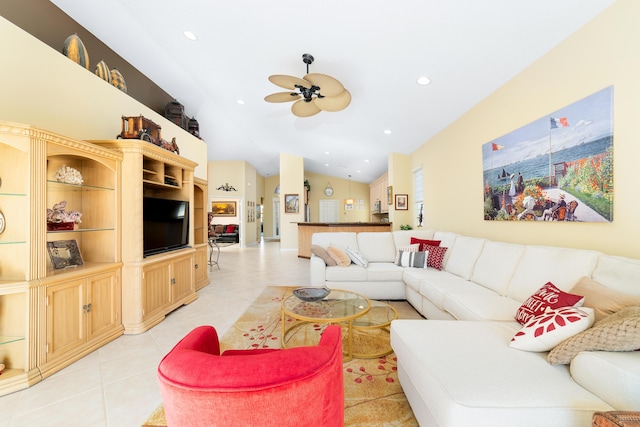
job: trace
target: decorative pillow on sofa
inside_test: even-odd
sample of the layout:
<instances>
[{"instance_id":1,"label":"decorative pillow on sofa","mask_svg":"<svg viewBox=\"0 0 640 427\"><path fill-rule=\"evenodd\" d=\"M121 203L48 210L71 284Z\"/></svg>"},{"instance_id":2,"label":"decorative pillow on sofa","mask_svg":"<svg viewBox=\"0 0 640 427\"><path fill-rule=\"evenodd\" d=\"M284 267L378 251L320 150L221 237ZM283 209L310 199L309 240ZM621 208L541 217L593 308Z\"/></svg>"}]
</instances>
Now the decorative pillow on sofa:
<instances>
[{"instance_id":1,"label":"decorative pillow on sofa","mask_svg":"<svg viewBox=\"0 0 640 427\"><path fill-rule=\"evenodd\" d=\"M327 266L336 266L337 264L335 260L330 256L326 249L318 245L312 245L310 249L311 249L311 253L319 257L324 261Z\"/></svg>"},{"instance_id":2,"label":"decorative pillow on sofa","mask_svg":"<svg viewBox=\"0 0 640 427\"><path fill-rule=\"evenodd\" d=\"M595 320L596 322L612 314L630 306L640 306L640 296L626 294L607 287L596 281L587 277L582 277L569 292L576 294L583 295L585 298L583 306L595 309Z\"/></svg>"},{"instance_id":3,"label":"decorative pillow on sofa","mask_svg":"<svg viewBox=\"0 0 640 427\"><path fill-rule=\"evenodd\" d=\"M410 267L421 268L426 269L428 265L428 252L424 251L405 251L407 252L401 250L397 264L402 267Z\"/></svg>"},{"instance_id":4,"label":"decorative pillow on sofa","mask_svg":"<svg viewBox=\"0 0 640 427\"><path fill-rule=\"evenodd\" d=\"M215 225L214 232L217 234L222 234L224 232L225 226L221 224L217 224L219 225Z\"/></svg>"},{"instance_id":5,"label":"decorative pillow on sofa","mask_svg":"<svg viewBox=\"0 0 640 427\"><path fill-rule=\"evenodd\" d=\"M548 307L553 309L570 306L574 306L579 307L583 305L584 297L580 295L576 295L565 292L559 289L552 282L548 282L526 300L516 312L515 319L520 323L524 325L534 317L545 312Z\"/></svg>"},{"instance_id":6,"label":"decorative pillow on sofa","mask_svg":"<svg viewBox=\"0 0 640 427\"><path fill-rule=\"evenodd\" d=\"M339 266L347 267L351 264L351 260L345 251L335 246L330 245L327 249L327 251L330 256L336 263Z\"/></svg>"},{"instance_id":7,"label":"decorative pillow on sofa","mask_svg":"<svg viewBox=\"0 0 640 427\"><path fill-rule=\"evenodd\" d=\"M549 309L544 313L534 317L519 331L515 334L510 343L510 347L525 351L542 352L548 351L564 340L573 336L589 328L594 323L594 310L591 308L563 307L558 309Z\"/></svg>"},{"instance_id":8,"label":"decorative pillow on sofa","mask_svg":"<svg viewBox=\"0 0 640 427\"><path fill-rule=\"evenodd\" d=\"M626 308L599 321L594 326L563 341L551 350L547 358L550 364L568 364L580 351L634 351L640 348L640 305Z\"/></svg>"},{"instance_id":9,"label":"decorative pillow on sofa","mask_svg":"<svg viewBox=\"0 0 640 427\"><path fill-rule=\"evenodd\" d=\"M415 243L417 244L412 244L408 246L396 248L396 254L394 262L397 265L399 265L399 261L400 253L401 251L406 252L416 252L420 250L420 244Z\"/></svg>"},{"instance_id":10,"label":"decorative pillow on sofa","mask_svg":"<svg viewBox=\"0 0 640 427\"><path fill-rule=\"evenodd\" d=\"M368 261L364 255L356 249L349 247L348 246L346 252L351 261L355 264L365 268L368 266Z\"/></svg>"},{"instance_id":11,"label":"decorative pillow on sofa","mask_svg":"<svg viewBox=\"0 0 640 427\"><path fill-rule=\"evenodd\" d=\"M228 225L227 226L224 232L227 233L234 233L235 231L235 225L230 225L232 224Z\"/></svg>"},{"instance_id":12,"label":"decorative pillow on sofa","mask_svg":"<svg viewBox=\"0 0 640 427\"><path fill-rule=\"evenodd\" d=\"M448 248L446 247L442 247L429 245L425 245L420 249L428 252L428 259L427 261L428 267L434 268L438 270L442 270L442 265L446 252Z\"/></svg>"},{"instance_id":13,"label":"decorative pillow on sofa","mask_svg":"<svg viewBox=\"0 0 640 427\"><path fill-rule=\"evenodd\" d=\"M410 244L419 244L420 246L420 250L423 251L427 250L424 246L428 245L429 246L440 246L441 242L441 240L435 240L421 239L413 237L411 237L410 240Z\"/></svg>"}]
</instances>

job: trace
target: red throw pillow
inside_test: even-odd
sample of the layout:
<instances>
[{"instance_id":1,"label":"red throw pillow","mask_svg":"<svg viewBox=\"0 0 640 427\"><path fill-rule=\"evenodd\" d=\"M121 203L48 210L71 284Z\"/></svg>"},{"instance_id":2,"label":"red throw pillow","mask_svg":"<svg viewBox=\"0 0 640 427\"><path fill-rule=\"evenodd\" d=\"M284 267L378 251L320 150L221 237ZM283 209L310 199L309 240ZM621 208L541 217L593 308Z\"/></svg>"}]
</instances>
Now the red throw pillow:
<instances>
[{"instance_id":1,"label":"red throw pillow","mask_svg":"<svg viewBox=\"0 0 640 427\"><path fill-rule=\"evenodd\" d=\"M421 251L425 251L425 245L439 247L441 242L440 240L436 240L420 239L413 237L411 237L410 244L420 244L420 248L418 249Z\"/></svg>"},{"instance_id":2,"label":"red throw pillow","mask_svg":"<svg viewBox=\"0 0 640 427\"><path fill-rule=\"evenodd\" d=\"M571 306L580 307L584 302L584 296L567 293L559 289L552 282L548 282L526 300L516 312L515 320L524 325L534 317L544 313L548 307L554 309Z\"/></svg>"},{"instance_id":3,"label":"red throw pillow","mask_svg":"<svg viewBox=\"0 0 640 427\"><path fill-rule=\"evenodd\" d=\"M427 266L433 268L440 270L442 269L442 263L446 252L448 248L430 245L422 245L421 251L428 251Z\"/></svg>"},{"instance_id":4,"label":"red throw pillow","mask_svg":"<svg viewBox=\"0 0 640 427\"><path fill-rule=\"evenodd\" d=\"M225 233L231 233L235 232L235 225L227 225Z\"/></svg>"}]
</instances>

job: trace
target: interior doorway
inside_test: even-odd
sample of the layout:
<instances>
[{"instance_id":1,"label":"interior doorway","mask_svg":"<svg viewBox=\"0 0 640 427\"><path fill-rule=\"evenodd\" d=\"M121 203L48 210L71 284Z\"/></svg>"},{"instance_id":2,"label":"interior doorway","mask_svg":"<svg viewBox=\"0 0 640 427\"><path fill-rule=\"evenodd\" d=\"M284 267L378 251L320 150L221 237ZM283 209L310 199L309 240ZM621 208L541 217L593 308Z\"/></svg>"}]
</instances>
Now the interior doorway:
<instances>
[{"instance_id":1,"label":"interior doorway","mask_svg":"<svg viewBox=\"0 0 640 427\"><path fill-rule=\"evenodd\" d=\"M338 200L332 200L319 200L319 221L322 223L338 223L338 210L339 206L338 204Z\"/></svg>"},{"instance_id":2,"label":"interior doorway","mask_svg":"<svg viewBox=\"0 0 640 427\"><path fill-rule=\"evenodd\" d=\"M273 230L274 238L279 238L280 236L280 201L279 197L273 199Z\"/></svg>"}]
</instances>

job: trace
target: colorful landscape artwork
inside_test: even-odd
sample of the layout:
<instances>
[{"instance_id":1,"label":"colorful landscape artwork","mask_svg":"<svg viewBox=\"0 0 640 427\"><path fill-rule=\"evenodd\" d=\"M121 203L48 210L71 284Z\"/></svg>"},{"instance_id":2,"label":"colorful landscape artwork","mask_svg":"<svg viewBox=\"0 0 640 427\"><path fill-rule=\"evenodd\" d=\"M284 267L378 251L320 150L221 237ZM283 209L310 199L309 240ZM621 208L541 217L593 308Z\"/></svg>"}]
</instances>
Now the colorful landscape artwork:
<instances>
[{"instance_id":1,"label":"colorful landscape artwork","mask_svg":"<svg viewBox=\"0 0 640 427\"><path fill-rule=\"evenodd\" d=\"M600 222L612 222L613 215L613 87L610 86L482 146L484 205L484 220L516 221L523 220L533 221Z\"/></svg>"}]
</instances>

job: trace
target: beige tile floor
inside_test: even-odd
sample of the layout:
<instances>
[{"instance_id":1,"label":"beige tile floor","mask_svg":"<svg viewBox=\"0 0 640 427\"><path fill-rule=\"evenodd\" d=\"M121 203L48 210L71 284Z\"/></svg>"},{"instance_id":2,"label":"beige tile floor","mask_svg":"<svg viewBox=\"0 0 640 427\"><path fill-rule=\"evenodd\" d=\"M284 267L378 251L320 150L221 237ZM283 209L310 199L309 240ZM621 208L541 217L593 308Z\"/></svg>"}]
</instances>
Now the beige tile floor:
<instances>
[{"instance_id":1,"label":"beige tile floor","mask_svg":"<svg viewBox=\"0 0 640 427\"><path fill-rule=\"evenodd\" d=\"M50 377L28 389L0 397L0 427L76 427L139 427L161 402L156 376L156 367L161 359L179 339L199 324L212 324L222 335L267 285L309 285L308 260L298 258L296 250L281 250L279 242L268 242L241 248L237 245L222 248L220 258L220 271L214 266L209 272L211 284L199 291L197 300L173 312L160 324L143 334L122 336Z\"/></svg>"}]
</instances>

